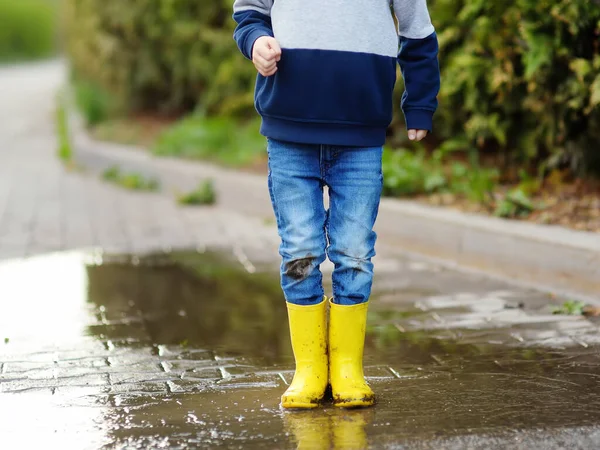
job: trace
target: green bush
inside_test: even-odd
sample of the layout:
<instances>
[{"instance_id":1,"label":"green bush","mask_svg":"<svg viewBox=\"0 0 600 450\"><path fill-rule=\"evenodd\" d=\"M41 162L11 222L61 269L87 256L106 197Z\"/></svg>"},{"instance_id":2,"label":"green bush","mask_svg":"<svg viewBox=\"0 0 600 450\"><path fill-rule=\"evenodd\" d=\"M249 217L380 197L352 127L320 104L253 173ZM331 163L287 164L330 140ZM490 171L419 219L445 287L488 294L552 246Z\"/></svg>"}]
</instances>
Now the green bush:
<instances>
[{"instance_id":1,"label":"green bush","mask_svg":"<svg viewBox=\"0 0 600 450\"><path fill-rule=\"evenodd\" d=\"M493 214L499 217L511 218L518 217L526 217L537 208L532 201L523 190L519 188L515 188L507 193L505 197L497 204Z\"/></svg>"},{"instance_id":2,"label":"green bush","mask_svg":"<svg viewBox=\"0 0 600 450\"><path fill-rule=\"evenodd\" d=\"M494 192L498 185L499 175L498 170L480 167L476 152L471 152L468 164L458 161L450 161L447 157L452 150L450 145L442 145L429 156L422 147L416 151L405 149L401 149L393 151L388 149L384 150L382 165L384 180L384 194L394 196L409 196L438 193L451 193L466 198L475 203L489 206L495 203Z\"/></svg>"},{"instance_id":3,"label":"green bush","mask_svg":"<svg viewBox=\"0 0 600 450\"><path fill-rule=\"evenodd\" d=\"M382 166L384 178L384 194L395 196L408 196L426 193L431 193L444 188L448 186L448 181L440 166L433 164L427 157L425 153L422 149L416 152L404 149L393 151L385 150L383 156Z\"/></svg>"},{"instance_id":4,"label":"green bush","mask_svg":"<svg viewBox=\"0 0 600 450\"><path fill-rule=\"evenodd\" d=\"M258 132L259 125L255 119L244 125L230 118L207 118L197 115L191 115L176 124L161 134L152 150L157 155L209 160L225 165L237 167L250 165L262 157L265 153L266 144L264 138Z\"/></svg>"},{"instance_id":5,"label":"green bush","mask_svg":"<svg viewBox=\"0 0 600 450\"><path fill-rule=\"evenodd\" d=\"M435 135L443 140L461 138L479 150L504 153L506 165L568 167L580 172L600 167L600 152L596 151L600 136L600 8L596 0L508 0L501 2L481 0L429 0L431 15L439 34L442 83L439 109L435 122ZM75 73L111 91L129 110L147 110L168 113L178 113L199 110L206 115L245 116L254 114L252 89L255 77L254 67L240 55L233 40L232 2L228 0L207 1L189 0L140 0L133 2L114 0L66 0L68 50ZM401 141L405 128L398 107L390 133L393 142ZM397 106L404 86L399 82L395 94Z\"/></svg>"},{"instance_id":6,"label":"green bush","mask_svg":"<svg viewBox=\"0 0 600 450\"><path fill-rule=\"evenodd\" d=\"M56 44L56 2L52 0L0 0L0 61L7 62L42 58L50 56L54 53Z\"/></svg>"},{"instance_id":7,"label":"green bush","mask_svg":"<svg viewBox=\"0 0 600 450\"><path fill-rule=\"evenodd\" d=\"M249 112L253 107L252 85L255 78L255 70L239 53L232 36L235 24L232 19L232 2L228 0L207 1L189 0L141 0L125 2L120 0L66 0L65 10L67 42L67 51L76 75L106 89L129 110L146 110L167 114L186 112L195 109L212 114L238 115Z\"/></svg>"},{"instance_id":8,"label":"green bush","mask_svg":"<svg viewBox=\"0 0 600 450\"><path fill-rule=\"evenodd\" d=\"M439 112L436 118L436 132L444 137L463 135L481 149L494 149L507 153L507 163L546 163L550 166L567 165L578 172L600 167L597 146L600 139L600 7L598 2L587 0L507 0L501 3L482 0L430 0L431 13L439 34L442 81Z\"/></svg>"},{"instance_id":9,"label":"green bush","mask_svg":"<svg viewBox=\"0 0 600 450\"><path fill-rule=\"evenodd\" d=\"M85 121L88 126L93 126L103 122L112 117L120 112L120 108L116 105L116 99L106 90L92 81L83 79L79 80L75 79L73 82L73 89L76 104Z\"/></svg>"}]
</instances>

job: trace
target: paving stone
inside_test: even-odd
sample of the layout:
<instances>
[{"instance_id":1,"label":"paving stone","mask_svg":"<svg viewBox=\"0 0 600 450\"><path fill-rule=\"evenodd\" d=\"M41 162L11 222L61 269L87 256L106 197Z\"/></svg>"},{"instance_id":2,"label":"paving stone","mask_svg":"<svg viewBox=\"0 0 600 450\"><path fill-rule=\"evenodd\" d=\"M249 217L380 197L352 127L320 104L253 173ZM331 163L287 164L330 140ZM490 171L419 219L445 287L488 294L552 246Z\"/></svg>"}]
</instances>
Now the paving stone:
<instances>
[{"instance_id":1,"label":"paving stone","mask_svg":"<svg viewBox=\"0 0 600 450\"><path fill-rule=\"evenodd\" d=\"M202 391L214 385L214 380L190 379L183 379L179 380L170 380L166 382L169 393L189 393L198 391Z\"/></svg>"},{"instance_id":2,"label":"paving stone","mask_svg":"<svg viewBox=\"0 0 600 450\"><path fill-rule=\"evenodd\" d=\"M106 388L106 393L111 394L125 394L129 395L136 394L141 394L168 393L169 389L165 381L158 381L144 380L142 381L124 382L116 384L112 384Z\"/></svg>"},{"instance_id":3,"label":"paving stone","mask_svg":"<svg viewBox=\"0 0 600 450\"><path fill-rule=\"evenodd\" d=\"M161 361L168 366L168 370L175 372L198 372L206 370L214 370L216 365L217 365L214 360L173 360L165 361Z\"/></svg>"},{"instance_id":4,"label":"paving stone","mask_svg":"<svg viewBox=\"0 0 600 450\"><path fill-rule=\"evenodd\" d=\"M164 357L174 357L183 362L188 361L214 361L214 355L212 351L199 349L181 350L181 347L166 346L162 345L164 346L159 346L159 356Z\"/></svg>"},{"instance_id":5,"label":"paving stone","mask_svg":"<svg viewBox=\"0 0 600 450\"><path fill-rule=\"evenodd\" d=\"M129 385L132 384L138 384L142 385L150 383L163 383L171 379L178 379L175 377L162 373L155 369L153 372L143 373L130 372L124 373L108 373L108 381L111 386L125 384Z\"/></svg>"},{"instance_id":6,"label":"paving stone","mask_svg":"<svg viewBox=\"0 0 600 450\"><path fill-rule=\"evenodd\" d=\"M215 379L215 380L223 378L223 373L217 368L195 368L190 371L186 371L182 374L183 379Z\"/></svg>"},{"instance_id":7,"label":"paving stone","mask_svg":"<svg viewBox=\"0 0 600 450\"><path fill-rule=\"evenodd\" d=\"M220 379L215 382L215 387L226 389L262 388L273 388L285 385L284 380L282 380L278 373L246 373L248 374L230 376Z\"/></svg>"},{"instance_id":8,"label":"paving stone","mask_svg":"<svg viewBox=\"0 0 600 450\"><path fill-rule=\"evenodd\" d=\"M29 379L26 378L22 379L16 379L5 381L0 381L0 393L22 392L32 390L49 389L58 387L59 383L57 379L53 378L35 379Z\"/></svg>"},{"instance_id":9,"label":"paving stone","mask_svg":"<svg viewBox=\"0 0 600 450\"><path fill-rule=\"evenodd\" d=\"M59 371L59 375L57 378L57 385L61 387L73 387L100 386L104 386L109 384L108 378L106 374L98 373L92 373L70 374L66 376L61 376Z\"/></svg>"},{"instance_id":10,"label":"paving stone","mask_svg":"<svg viewBox=\"0 0 600 450\"><path fill-rule=\"evenodd\" d=\"M110 357L106 360L110 362L110 368L106 371L118 377L124 377L128 374L134 374L137 376L146 376L149 374L160 373L160 363L156 360L148 360L126 363L115 366Z\"/></svg>"},{"instance_id":11,"label":"paving stone","mask_svg":"<svg viewBox=\"0 0 600 450\"><path fill-rule=\"evenodd\" d=\"M382 380L398 378L397 373L394 369L386 366L370 366L368 365L364 367L364 371L365 377L369 380Z\"/></svg>"}]
</instances>

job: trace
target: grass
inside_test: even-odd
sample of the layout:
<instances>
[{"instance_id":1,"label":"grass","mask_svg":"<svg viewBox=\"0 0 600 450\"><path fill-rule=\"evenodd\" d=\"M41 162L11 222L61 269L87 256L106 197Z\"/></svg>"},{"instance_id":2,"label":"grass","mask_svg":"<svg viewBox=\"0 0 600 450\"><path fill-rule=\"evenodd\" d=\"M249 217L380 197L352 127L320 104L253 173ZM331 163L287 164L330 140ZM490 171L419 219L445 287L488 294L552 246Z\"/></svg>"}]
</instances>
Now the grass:
<instances>
[{"instance_id":1,"label":"grass","mask_svg":"<svg viewBox=\"0 0 600 450\"><path fill-rule=\"evenodd\" d=\"M159 183L157 179L153 178L147 178L138 173L122 173L119 167L113 166L103 172L103 179L127 189L142 191L157 191L159 188Z\"/></svg>"},{"instance_id":2,"label":"grass","mask_svg":"<svg viewBox=\"0 0 600 450\"><path fill-rule=\"evenodd\" d=\"M171 119L145 116L123 117L114 117L107 107L101 106L94 101L94 96L84 90L79 93L79 107L86 119L95 138L130 145L139 145L149 149L157 156L182 158L209 161L226 167L241 168L264 167L266 155L265 149L266 145L265 139L259 132L259 122L255 120L243 123L231 118L208 118L198 115L192 115L175 122Z\"/></svg>"},{"instance_id":3,"label":"grass","mask_svg":"<svg viewBox=\"0 0 600 450\"><path fill-rule=\"evenodd\" d=\"M582 315L586 306L585 302L570 300L563 303L562 305L554 307L552 311L553 314L576 315Z\"/></svg>"},{"instance_id":4,"label":"grass","mask_svg":"<svg viewBox=\"0 0 600 450\"><path fill-rule=\"evenodd\" d=\"M212 180L208 180L201 183L198 188L191 192L182 195L178 197L178 203L185 205L213 205L216 201L216 192L214 187L214 183Z\"/></svg>"},{"instance_id":5,"label":"grass","mask_svg":"<svg viewBox=\"0 0 600 450\"><path fill-rule=\"evenodd\" d=\"M192 115L175 124L160 135L152 149L155 155L207 160L230 167L249 167L265 157L265 139L258 131L259 127L257 121L241 124L231 118L207 118L197 115Z\"/></svg>"},{"instance_id":6,"label":"grass","mask_svg":"<svg viewBox=\"0 0 600 450\"><path fill-rule=\"evenodd\" d=\"M68 114L66 102L62 93L59 93L57 100L57 104L55 112L55 123L58 142L57 145L57 157L66 165L72 165L73 161L73 151L69 133Z\"/></svg>"},{"instance_id":7,"label":"grass","mask_svg":"<svg viewBox=\"0 0 600 450\"><path fill-rule=\"evenodd\" d=\"M525 218L542 206L534 203L529 196L540 186L537 180L529 178L523 173L520 185L501 195L500 173L495 167L484 167L480 164L478 154L475 150L469 150L467 145L459 142L448 141L429 154L418 143L414 149L401 148L396 150L386 149L383 156L384 196L405 197L440 194L446 194L463 199L474 204L482 205L488 213L505 218ZM466 162L456 157L459 151L462 156L466 156Z\"/></svg>"},{"instance_id":8,"label":"grass","mask_svg":"<svg viewBox=\"0 0 600 450\"><path fill-rule=\"evenodd\" d=\"M105 122L110 118L118 115L120 108L117 102L110 92L93 82L81 80L76 77L72 81L73 90L76 104L88 127L93 127Z\"/></svg>"},{"instance_id":9,"label":"grass","mask_svg":"<svg viewBox=\"0 0 600 450\"><path fill-rule=\"evenodd\" d=\"M520 186L516 188L511 190L498 202L494 211L494 215L498 217L509 218L527 217L528 216L537 209L533 202Z\"/></svg>"}]
</instances>

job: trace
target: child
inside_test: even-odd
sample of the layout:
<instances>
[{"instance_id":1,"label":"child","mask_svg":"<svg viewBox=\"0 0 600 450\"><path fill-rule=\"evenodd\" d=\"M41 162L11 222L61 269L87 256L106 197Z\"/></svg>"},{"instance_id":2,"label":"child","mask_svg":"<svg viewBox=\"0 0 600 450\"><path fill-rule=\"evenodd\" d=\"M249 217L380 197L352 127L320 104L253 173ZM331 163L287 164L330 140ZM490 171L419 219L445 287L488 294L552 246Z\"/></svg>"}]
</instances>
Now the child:
<instances>
[{"instance_id":1,"label":"child","mask_svg":"<svg viewBox=\"0 0 600 450\"><path fill-rule=\"evenodd\" d=\"M373 230L382 189L382 148L392 116L392 93L396 79L396 60L400 64L406 88L401 102L410 140L422 140L431 129L439 88L438 45L425 0L236 0L234 4L235 39L244 56L253 61L259 73L256 85L255 106L262 118L261 133L267 137L269 164L268 185L281 239L281 284L286 299L296 370L293 381L280 400L283 408L312 408L318 405L330 382L336 407L371 406L376 398L364 378L362 362L368 302L372 286L375 234ZM319 268L327 255L334 264L328 328L326 321L327 304ZM323 202L323 186L328 186L330 207L326 212ZM393 19L394 13L398 21L397 30Z\"/></svg>"}]
</instances>

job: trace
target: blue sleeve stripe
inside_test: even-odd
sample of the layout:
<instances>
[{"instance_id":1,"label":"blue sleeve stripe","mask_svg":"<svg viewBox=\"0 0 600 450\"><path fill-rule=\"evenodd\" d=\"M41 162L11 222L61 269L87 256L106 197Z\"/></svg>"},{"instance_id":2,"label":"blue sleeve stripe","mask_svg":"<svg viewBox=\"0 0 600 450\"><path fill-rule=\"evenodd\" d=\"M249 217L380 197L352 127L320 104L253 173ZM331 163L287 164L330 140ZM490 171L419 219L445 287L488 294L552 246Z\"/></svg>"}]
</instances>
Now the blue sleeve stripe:
<instances>
[{"instance_id":1,"label":"blue sleeve stripe","mask_svg":"<svg viewBox=\"0 0 600 450\"><path fill-rule=\"evenodd\" d=\"M400 38L400 49L398 58L405 84L405 91L402 97L402 108L409 129L425 129L431 131L433 115L438 105L437 97L440 87L440 80L438 56L438 40L435 32L423 39Z\"/></svg>"},{"instance_id":2,"label":"blue sleeve stripe","mask_svg":"<svg viewBox=\"0 0 600 450\"><path fill-rule=\"evenodd\" d=\"M234 13L233 17L237 24L234 34L234 38L242 54L248 59L252 59L252 51L254 43L260 36L269 36L273 37L273 33L271 19L269 16L253 10L247 10Z\"/></svg>"}]
</instances>

